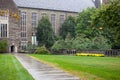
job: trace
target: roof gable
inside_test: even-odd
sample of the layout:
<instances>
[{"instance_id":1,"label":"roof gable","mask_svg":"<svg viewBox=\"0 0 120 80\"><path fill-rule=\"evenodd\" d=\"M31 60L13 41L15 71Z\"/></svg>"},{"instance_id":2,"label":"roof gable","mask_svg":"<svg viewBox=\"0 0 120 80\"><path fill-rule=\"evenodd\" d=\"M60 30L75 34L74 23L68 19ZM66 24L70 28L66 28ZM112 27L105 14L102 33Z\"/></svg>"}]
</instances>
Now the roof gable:
<instances>
[{"instance_id":1,"label":"roof gable","mask_svg":"<svg viewBox=\"0 0 120 80\"><path fill-rule=\"evenodd\" d=\"M89 7L94 7L94 2L93 4L92 0L14 0L14 1L18 7L22 7L33 8L45 9L56 10L65 11L76 12L80 12L85 9Z\"/></svg>"},{"instance_id":2,"label":"roof gable","mask_svg":"<svg viewBox=\"0 0 120 80\"><path fill-rule=\"evenodd\" d=\"M9 9L10 12L14 12L18 11L17 7L13 0L0 0L0 9Z\"/></svg>"}]
</instances>

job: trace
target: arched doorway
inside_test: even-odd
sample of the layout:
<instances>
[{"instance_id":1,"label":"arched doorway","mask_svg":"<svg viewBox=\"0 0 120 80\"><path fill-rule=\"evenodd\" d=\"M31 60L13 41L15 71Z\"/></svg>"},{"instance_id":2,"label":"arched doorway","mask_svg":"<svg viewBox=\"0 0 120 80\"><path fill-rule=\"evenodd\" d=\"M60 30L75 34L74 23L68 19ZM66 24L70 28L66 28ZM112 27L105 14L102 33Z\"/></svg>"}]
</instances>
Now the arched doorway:
<instances>
[{"instance_id":1,"label":"arched doorway","mask_svg":"<svg viewBox=\"0 0 120 80\"><path fill-rule=\"evenodd\" d=\"M11 52L14 52L15 50L15 46L13 44L11 47Z\"/></svg>"}]
</instances>

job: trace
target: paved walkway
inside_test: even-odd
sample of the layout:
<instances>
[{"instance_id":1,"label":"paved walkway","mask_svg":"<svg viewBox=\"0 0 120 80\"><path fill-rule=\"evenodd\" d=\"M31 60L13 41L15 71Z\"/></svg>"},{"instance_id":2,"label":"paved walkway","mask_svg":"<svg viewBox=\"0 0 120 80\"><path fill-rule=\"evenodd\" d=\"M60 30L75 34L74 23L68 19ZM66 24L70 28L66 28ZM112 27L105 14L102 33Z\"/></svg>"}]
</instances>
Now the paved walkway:
<instances>
[{"instance_id":1,"label":"paved walkway","mask_svg":"<svg viewBox=\"0 0 120 80\"><path fill-rule=\"evenodd\" d=\"M58 69L46 64L44 64L44 63L30 57L24 54L15 54L16 57L24 67L25 68L26 68L31 75L32 75L35 80L81 80L79 78L72 75L63 71L63 70Z\"/></svg>"}]
</instances>

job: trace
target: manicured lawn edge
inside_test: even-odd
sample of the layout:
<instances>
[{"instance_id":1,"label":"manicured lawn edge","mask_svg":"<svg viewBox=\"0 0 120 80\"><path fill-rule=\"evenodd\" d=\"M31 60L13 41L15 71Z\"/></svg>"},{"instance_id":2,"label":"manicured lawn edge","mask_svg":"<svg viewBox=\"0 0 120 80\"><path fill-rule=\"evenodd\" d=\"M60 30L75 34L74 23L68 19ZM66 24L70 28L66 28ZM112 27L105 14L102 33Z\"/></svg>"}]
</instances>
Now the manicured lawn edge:
<instances>
[{"instance_id":1,"label":"manicured lawn edge","mask_svg":"<svg viewBox=\"0 0 120 80\"><path fill-rule=\"evenodd\" d=\"M81 56L71 56L55 55L37 55L33 54L29 56L33 56L35 57L41 61L42 61L46 63L54 66L64 70L73 74L80 77L81 78L85 80L119 80L120 78L119 73L120 75L120 68L119 68L120 66L119 61L120 63L120 58L110 57L92 57L88 56L90 57L86 56L87 57ZM72 68L70 67L74 67L74 69Z\"/></svg>"},{"instance_id":2,"label":"manicured lawn edge","mask_svg":"<svg viewBox=\"0 0 120 80\"><path fill-rule=\"evenodd\" d=\"M17 59L14 55L10 54L0 54L0 80L35 80L33 78L28 72Z\"/></svg>"}]
</instances>

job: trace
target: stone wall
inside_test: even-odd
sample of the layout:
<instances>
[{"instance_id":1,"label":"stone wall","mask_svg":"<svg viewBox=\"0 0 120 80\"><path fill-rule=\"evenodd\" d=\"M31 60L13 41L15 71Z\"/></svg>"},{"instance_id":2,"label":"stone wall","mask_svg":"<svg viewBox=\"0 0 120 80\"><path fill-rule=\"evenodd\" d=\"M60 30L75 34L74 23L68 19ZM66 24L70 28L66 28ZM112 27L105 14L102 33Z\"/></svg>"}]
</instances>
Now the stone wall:
<instances>
[{"instance_id":1,"label":"stone wall","mask_svg":"<svg viewBox=\"0 0 120 80\"><path fill-rule=\"evenodd\" d=\"M7 38L5 38L8 42L8 46L9 44L8 48L8 52L11 52L11 48L12 45L13 47L13 51L12 52L14 52L20 51L20 25L19 27L20 20L16 19L14 15L19 15L19 12L17 7L13 1L14 0L0 0L0 10L8 10L8 24L7 28L8 26L8 31L7 32L9 33Z\"/></svg>"},{"instance_id":2,"label":"stone wall","mask_svg":"<svg viewBox=\"0 0 120 80\"><path fill-rule=\"evenodd\" d=\"M8 50L10 52L21 52L21 42L23 41L27 41L30 45L31 43L32 33L36 32L35 31L35 29L33 29L32 24L32 12L38 13L37 14L37 21L39 21L42 17L42 13L46 13L46 14L49 18L50 22L51 20L51 14L55 14L56 18L55 16L56 24L55 22L56 27L55 25L56 29L55 27L56 31L56 35L59 35L60 23L60 15L64 15L64 21L69 15L70 17L70 15L75 17L79 14L78 13L72 12L59 11L55 10L47 10L41 9L27 8L23 8L17 7L13 1L14 0L0 0L0 10L7 10L9 11L8 26L8 33L9 33L7 38L5 38L8 42L9 45ZM19 11L20 12L24 12L22 11L26 12L27 16L26 15L27 19L26 17L27 21L26 23L27 31L27 37L25 38L21 38L21 32L20 19L17 19L13 16L17 14L18 15L20 15ZM1 37L0 39L2 39Z\"/></svg>"},{"instance_id":3,"label":"stone wall","mask_svg":"<svg viewBox=\"0 0 120 80\"><path fill-rule=\"evenodd\" d=\"M39 21L42 17L42 13L46 13L46 14L49 18L50 22L51 20L51 14L55 14L56 16L55 20L56 18L56 24L55 22L56 26L54 27L56 27L56 31L57 31L56 35L59 35L60 23L60 15L64 15L65 16L65 20L68 16L72 16L76 17L78 14L79 13L69 12L58 11L46 10L37 9L25 8L19 8L19 11L22 12L26 12L27 18L27 23L26 21L27 25L26 24L27 28L27 41L31 43L32 34L34 31L33 32L34 29L32 27L32 17L31 19L32 15L33 12L37 13L37 21ZM26 40L24 39L23 39L21 40Z\"/></svg>"}]
</instances>

